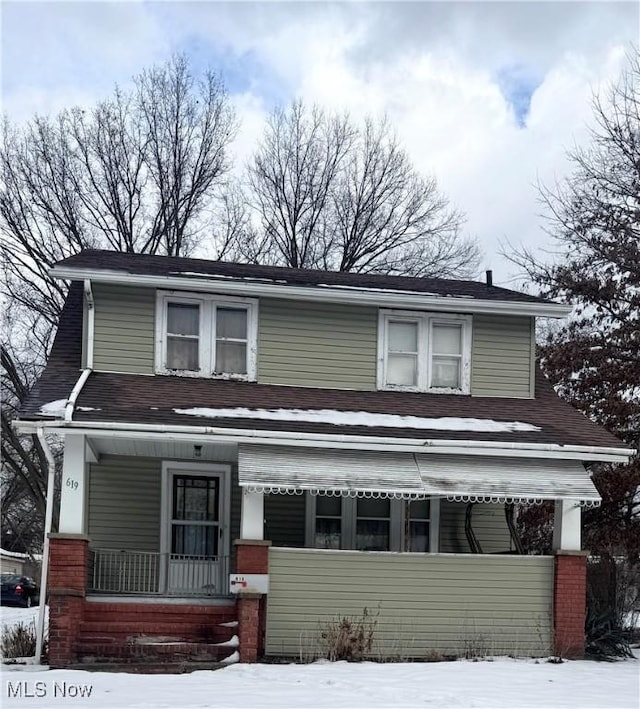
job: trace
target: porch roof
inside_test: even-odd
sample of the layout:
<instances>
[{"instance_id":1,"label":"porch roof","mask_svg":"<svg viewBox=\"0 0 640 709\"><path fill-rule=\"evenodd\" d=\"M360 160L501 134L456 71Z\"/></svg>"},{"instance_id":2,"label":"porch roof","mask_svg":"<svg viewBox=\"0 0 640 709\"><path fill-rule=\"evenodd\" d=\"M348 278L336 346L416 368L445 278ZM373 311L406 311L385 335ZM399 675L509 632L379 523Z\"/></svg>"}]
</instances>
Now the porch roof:
<instances>
[{"instance_id":1,"label":"porch roof","mask_svg":"<svg viewBox=\"0 0 640 709\"><path fill-rule=\"evenodd\" d=\"M583 465L578 461L489 457L479 458L433 454L389 453L319 449L304 449L282 446L239 445L239 485L253 492L298 494L304 492L364 497L424 498L430 496L444 497L455 501L488 502L541 502L545 500L576 499L585 504L598 504L601 498Z\"/></svg>"}]
</instances>

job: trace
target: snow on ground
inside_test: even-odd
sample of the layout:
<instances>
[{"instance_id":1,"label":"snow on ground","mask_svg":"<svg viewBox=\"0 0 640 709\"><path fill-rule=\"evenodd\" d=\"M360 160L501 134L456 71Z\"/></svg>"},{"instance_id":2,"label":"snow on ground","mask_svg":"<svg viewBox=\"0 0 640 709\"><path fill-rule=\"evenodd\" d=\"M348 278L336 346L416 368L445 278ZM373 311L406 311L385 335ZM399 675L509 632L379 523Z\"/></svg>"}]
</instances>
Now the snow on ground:
<instances>
[{"instance_id":1,"label":"snow on ground","mask_svg":"<svg viewBox=\"0 0 640 709\"><path fill-rule=\"evenodd\" d=\"M640 652L636 651L638 659L612 663L577 661L554 664L541 660L515 660L504 658L477 662L467 661L434 663L358 664L319 662L307 665L238 664L213 672L203 671L182 675L152 675L54 670L32 665L1 665L0 704L4 709L61 707L66 705L90 709L170 709L272 707L296 709L322 707L357 709L407 707L460 708L559 709L563 708L636 709L640 708ZM38 610L2 607L0 613L2 627L35 622Z\"/></svg>"},{"instance_id":2,"label":"snow on ground","mask_svg":"<svg viewBox=\"0 0 640 709\"><path fill-rule=\"evenodd\" d=\"M39 611L39 607L35 606L27 609L18 607L0 606L0 627L4 628L22 623L24 625L35 625ZM45 625L46 627L48 616L48 605L45 609Z\"/></svg>"},{"instance_id":3,"label":"snow on ground","mask_svg":"<svg viewBox=\"0 0 640 709\"><path fill-rule=\"evenodd\" d=\"M405 707L430 707L541 708L558 709L563 707L616 709L629 708L637 709L640 705L640 664L639 659L613 663L577 661L554 664L542 661L501 659L493 661L465 661L436 663L358 664L320 662L307 665L237 664L215 672L201 671L184 675L149 675L53 670L40 667L2 667L1 703L4 709L30 707L39 708L73 706L94 709L125 707L129 709L154 708L188 709L199 707L223 708L268 707L323 707L357 709Z\"/></svg>"}]
</instances>

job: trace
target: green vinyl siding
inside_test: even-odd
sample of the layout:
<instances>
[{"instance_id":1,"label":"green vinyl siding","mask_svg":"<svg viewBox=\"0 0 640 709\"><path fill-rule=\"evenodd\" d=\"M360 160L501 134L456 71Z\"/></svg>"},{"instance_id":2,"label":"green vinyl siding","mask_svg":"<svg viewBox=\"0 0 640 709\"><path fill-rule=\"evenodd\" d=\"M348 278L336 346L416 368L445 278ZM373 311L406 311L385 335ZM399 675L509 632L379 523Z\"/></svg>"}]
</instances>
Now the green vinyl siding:
<instances>
[{"instance_id":1,"label":"green vinyl siding","mask_svg":"<svg viewBox=\"0 0 640 709\"><path fill-rule=\"evenodd\" d=\"M161 461L153 458L112 456L103 456L99 462L89 465L88 532L94 548L119 549L130 551L160 552L161 486Z\"/></svg>"},{"instance_id":2,"label":"green vinyl siding","mask_svg":"<svg viewBox=\"0 0 640 709\"><path fill-rule=\"evenodd\" d=\"M344 617L361 617L365 608L377 620L371 656L375 658L424 658L435 652L460 656L470 651L493 655L509 654L543 656L551 652L551 612L553 581L553 557L400 554L271 548L269 555L270 591L267 600L266 655L312 659L322 654L321 634L328 624Z\"/></svg>"},{"instance_id":3,"label":"green vinyl siding","mask_svg":"<svg viewBox=\"0 0 640 709\"><path fill-rule=\"evenodd\" d=\"M263 383L368 390L376 390L377 325L378 315L377 308L268 299L261 299L259 309L258 382Z\"/></svg>"},{"instance_id":4,"label":"green vinyl siding","mask_svg":"<svg viewBox=\"0 0 640 709\"><path fill-rule=\"evenodd\" d=\"M271 541L274 546L283 547L305 547L305 529L306 495L265 495L264 505L265 527L265 538Z\"/></svg>"},{"instance_id":5,"label":"green vinyl siding","mask_svg":"<svg viewBox=\"0 0 640 709\"><path fill-rule=\"evenodd\" d=\"M156 297L155 289L95 283L93 287L95 310L94 351L94 369L98 371L109 371L140 374L154 374L155 310Z\"/></svg>"},{"instance_id":6,"label":"green vinyl siding","mask_svg":"<svg viewBox=\"0 0 640 709\"><path fill-rule=\"evenodd\" d=\"M533 328L533 318L529 317L473 315L472 366L471 393L476 396L496 396L526 398L533 398L532 381L532 365L535 347L535 338Z\"/></svg>"},{"instance_id":7,"label":"green vinyl siding","mask_svg":"<svg viewBox=\"0 0 640 709\"><path fill-rule=\"evenodd\" d=\"M505 516L504 504L474 504L472 511L472 528L484 554L503 553L511 551L512 546L511 539ZM465 518L467 507L466 503L451 502L444 499L440 503L439 548L440 552L453 553L467 553L471 552L465 533Z\"/></svg>"}]
</instances>

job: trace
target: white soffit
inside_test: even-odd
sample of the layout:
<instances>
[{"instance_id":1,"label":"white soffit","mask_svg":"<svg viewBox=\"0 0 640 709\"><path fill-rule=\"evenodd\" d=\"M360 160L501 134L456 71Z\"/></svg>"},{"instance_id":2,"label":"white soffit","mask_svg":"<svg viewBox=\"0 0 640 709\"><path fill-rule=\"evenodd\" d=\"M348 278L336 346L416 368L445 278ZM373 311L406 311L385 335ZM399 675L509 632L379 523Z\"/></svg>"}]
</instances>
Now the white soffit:
<instances>
[{"instance_id":1,"label":"white soffit","mask_svg":"<svg viewBox=\"0 0 640 709\"><path fill-rule=\"evenodd\" d=\"M258 282L252 279L228 278L213 275L177 273L169 275L132 274L120 271L54 266L49 272L52 277L74 280L90 280L94 282L141 286L188 291L198 291L249 297L267 297L325 302L346 303L385 307L447 312L505 314L550 317L566 317L573 308L564 304L549 302L498 300L491 300L462 296L450 296L414 291L396 291L392 289L373 289L332 285L299 286L276 282Z\"/></svg>"},{"instance_id":2,"label":"white soffit","mask_svg":"<svg viewBox=\"0 0 640 709\"><path fill-rule=\"evenodd\" d=\"M240 486L251 491L269 493L300 493L304 492L358 496L406 498L425 497L424 487L413 455L409 453L381 453L369 451L298 448L283 446L240 445L238 462Z\"/></svg>"},{"instance_id":3,"label":"white soffit","mask_svg":"<svg viewBox=\"0 0 640 709\"><path fill-rule=\"evenodd\" d=\"M424 488L429 495L442 496L458 501L504 501L508 502L576 499L588 504L598 504L601 499L588 473L580 461L496 457L470 458L463 456L423 455L417 454L416 458Z\"/></svg>"}]
</instances>

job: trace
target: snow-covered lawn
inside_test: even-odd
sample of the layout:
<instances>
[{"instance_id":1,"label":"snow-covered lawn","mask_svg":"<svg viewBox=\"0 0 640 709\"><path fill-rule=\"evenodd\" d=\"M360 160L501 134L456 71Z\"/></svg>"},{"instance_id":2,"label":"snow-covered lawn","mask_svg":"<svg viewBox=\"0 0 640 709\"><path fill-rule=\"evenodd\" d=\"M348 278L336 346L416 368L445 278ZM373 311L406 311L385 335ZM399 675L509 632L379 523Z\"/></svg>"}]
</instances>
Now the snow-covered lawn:
<instances>
[{"instance_id":1,"label":"snow-covered lawn","mask_svg":"<svg viewBox=\"0 0 640 709\"><path fill-rule=\"evenodd\" d=\"M76 706L88 709L161 709L277 707L281 708L344 707L350 709L409 707L459 708L474 707L519 709L532 707L554 709L562 707L616 709L640 707L640 656L638 660L612 663L577 661L554 664L544 661L499 658L492 661L463 661L438 663L358 664L318 662L310 665L235 665L214 672L202 671L184 675L152 675L54 670L32 665L2 665L0 704L3 708ZM38 609L3 608L1 612L2 626L34 622Z\"/></svg>"},{"instance_id":2,"label":"snow-covered lawn","mask_svg":"<svg viewBox=\"0 0 640 709\"><path fill-rule=\"evenodd\" d=\"M4 606L0 606L0 625L3 629L10 626L20 624L27 625L35 625L38 615L39 607L35 606L28 609L16 607ZM47 606L45 617L45 626L46 626L48 614L48 608Z\"/></svg>"}]
</instances>

